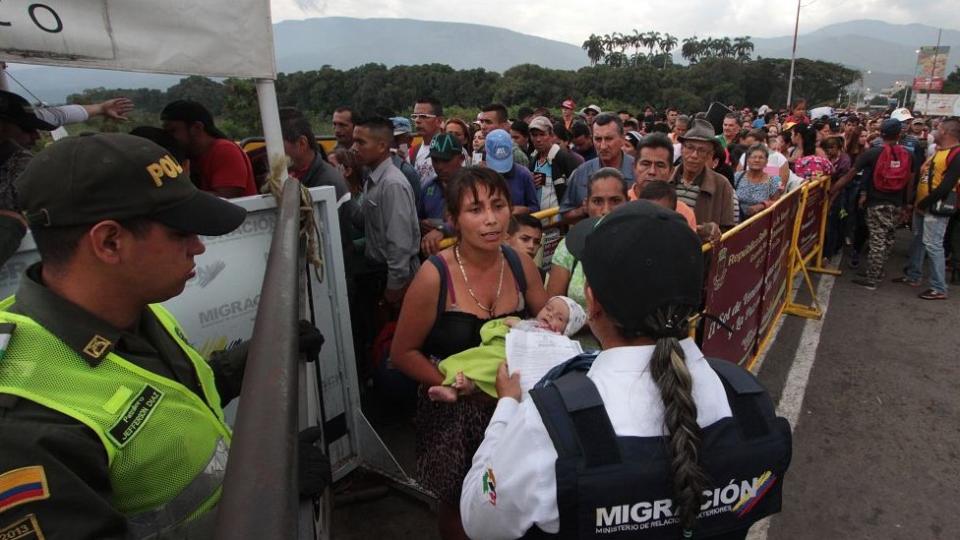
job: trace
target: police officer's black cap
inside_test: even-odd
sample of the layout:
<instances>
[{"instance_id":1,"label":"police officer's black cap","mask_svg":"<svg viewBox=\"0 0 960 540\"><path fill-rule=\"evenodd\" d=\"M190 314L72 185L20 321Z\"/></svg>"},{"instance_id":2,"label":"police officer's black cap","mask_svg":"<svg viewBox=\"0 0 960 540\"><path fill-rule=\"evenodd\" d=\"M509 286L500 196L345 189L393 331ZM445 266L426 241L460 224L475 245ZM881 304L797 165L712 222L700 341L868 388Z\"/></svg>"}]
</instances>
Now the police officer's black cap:
<instances>
[{"instance_id":1,"label":"police officer's black cap","mask_svg":"<svg viewBox=\"0 0 960 540\"><path fill-rule=\"evenodd\" d=\"M208 236L222 235L232 231L244 221L246 210L225 200L197 189L177 161L163 148L148 139L127 134L105 133L66 138L47 147L35 156L15 183L20 207L32 228L65 227L93 224L105 220L124 220L143 217L148 218L180 231Z\"/></svg>"},{"instance_id":2,"label":"police officer's black cap","mask_svg":"<svg viewBox=\"0 0 960 540\"><path fill-rule=\"evenodd\" d=\"M53 130L57 127L38 118L29 102L21 96L11 92L0 90L0 120L14 124L26 131L39 130L49 131Z\"/></svg>"},{"instance_id":3,"label":"police officer's black cap","mask_svg":"<svg viewBox=\"0 0 960 540\"><path fill-rule=\"evenodd\" d=\"M648 201L642 200L624 204L602 218L593 218L580 222L570 230L565 240L567 249L581 262L586 279L596 299L607 313L624 328L635 331L644 327L643 320L661 308L669 306L685 306L692 312L700 307L704 265L700 240L680 214Z\"/></svg>"}]
</instances>

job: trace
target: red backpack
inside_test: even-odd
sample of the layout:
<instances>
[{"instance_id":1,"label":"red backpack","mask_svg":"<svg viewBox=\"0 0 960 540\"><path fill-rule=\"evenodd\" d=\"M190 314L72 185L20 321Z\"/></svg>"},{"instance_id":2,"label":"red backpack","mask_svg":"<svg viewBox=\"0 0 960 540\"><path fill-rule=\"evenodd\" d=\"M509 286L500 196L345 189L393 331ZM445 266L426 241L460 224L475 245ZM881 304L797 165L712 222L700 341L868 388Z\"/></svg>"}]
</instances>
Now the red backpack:
<instances>
[{"instance_id":1,"label":"red backpack","mask_svg":"<svg viewBox=\"0 0 960 540\"><path fill-rule=\"evenodd\" d=\"M912 174L911 156L905 147L897 144L885 144L877 160L873 173L873 186L879 192L895 193L905 189Z\"/></svg>"}]
</instances>

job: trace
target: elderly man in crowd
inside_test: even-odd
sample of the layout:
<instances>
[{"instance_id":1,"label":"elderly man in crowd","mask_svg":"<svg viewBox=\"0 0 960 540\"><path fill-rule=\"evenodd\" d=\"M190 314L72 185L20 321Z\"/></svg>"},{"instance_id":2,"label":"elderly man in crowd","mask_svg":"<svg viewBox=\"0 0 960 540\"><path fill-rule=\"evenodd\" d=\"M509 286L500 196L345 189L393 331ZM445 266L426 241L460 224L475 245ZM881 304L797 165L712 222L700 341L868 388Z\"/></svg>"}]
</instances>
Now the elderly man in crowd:
<instances>
[{"instance_id":1,"label":"elderly man in crowd","mask_svg":"<svg viewBox=\"0 0 960 540\"><path fill-rule=\"evenodd\" d=\"M708 121L701 119L696 119L689 130L680 138L682 163L673 175L671 181L676 187L679 201L693 208L697 223L697 232L703 241L718 241L722 231L732 228L736 222L736 217L733 188L726 178L711 169L711 165L718 154L718 146L714 129Z\"/></svg>"}]
</instances>

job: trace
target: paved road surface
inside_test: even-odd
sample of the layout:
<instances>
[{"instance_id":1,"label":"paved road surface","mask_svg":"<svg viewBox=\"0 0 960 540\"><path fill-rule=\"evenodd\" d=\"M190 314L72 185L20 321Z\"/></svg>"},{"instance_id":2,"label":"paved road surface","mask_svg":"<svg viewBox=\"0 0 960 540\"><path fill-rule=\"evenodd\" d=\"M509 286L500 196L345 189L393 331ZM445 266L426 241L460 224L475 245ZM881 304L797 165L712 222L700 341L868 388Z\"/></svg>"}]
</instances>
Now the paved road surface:
<instances>
[{"instance_id":1,"label":"paved road surface","mask_svg":"<svg viewBox=\"0 0 960 540\"><path fill-rule=\"evenodd\" d=\"M920 291L888 281L899 274L904 261L908 231L901 231L896 251L887 268L888 279L873 293L851 283L852 270L836 280L794 433L794 460L785 485L784 512L771 520L769 539L944 539L960 537L960 391L960 286L948 301L930 302L915 298ZM785 374L805 323L788 319L759 376L778 395L783 393Z\"/></svg>"},{"instance_id":2,"label":"paved road surface","mask_svg":"<svg viewBox=\"0 0 960 540\"><path fill-rule=\"evenodd\" d=\"M785 485L784 511L767 524L753 528L751 540L951 539L960 537L960 344L960 285L948 301L928 302L915 298L919 290L889 283L903 264L909 231L900 231L897 248L888 267L888 280L877 291L869 292L850 283L855 271L848 270L838 279L825 278L819 289L830 294L827 316L820 322L788 317L760 367L759 376L781 407L781 414L794 414L794 460ZM335 539L437 539L433 516L428 507L398 493L337 509ZM391 438L405 462L412 460L411 424L392 427Z\"/></svg>"}]
</instances>

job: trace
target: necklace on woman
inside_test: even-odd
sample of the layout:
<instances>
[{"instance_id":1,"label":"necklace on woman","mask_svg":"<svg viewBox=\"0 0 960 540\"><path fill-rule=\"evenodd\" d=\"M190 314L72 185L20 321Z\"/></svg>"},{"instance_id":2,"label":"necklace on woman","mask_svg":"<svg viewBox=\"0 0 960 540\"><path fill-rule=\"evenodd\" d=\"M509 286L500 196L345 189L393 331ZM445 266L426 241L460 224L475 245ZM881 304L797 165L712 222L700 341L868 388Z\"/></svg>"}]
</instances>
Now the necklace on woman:
<instances>
[{"instance_id":1,"label":"necklace on woman","mask_svg":"<svg viewBox=\"0 0 960 540\"><path fill-rule=\"evenodd\" d=\"M469 284L459 251L459 245L455 245L454 254L466 286L468 293L480 309L485 311L489 314L490 318L494 317L496 305L501 295L504 271L504 256L500 253L500 267L499 278L496 295L490 307L485 306L481 303Z\"/></svg>"}]
</instances>

